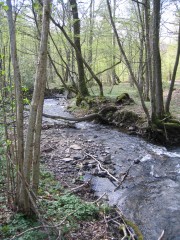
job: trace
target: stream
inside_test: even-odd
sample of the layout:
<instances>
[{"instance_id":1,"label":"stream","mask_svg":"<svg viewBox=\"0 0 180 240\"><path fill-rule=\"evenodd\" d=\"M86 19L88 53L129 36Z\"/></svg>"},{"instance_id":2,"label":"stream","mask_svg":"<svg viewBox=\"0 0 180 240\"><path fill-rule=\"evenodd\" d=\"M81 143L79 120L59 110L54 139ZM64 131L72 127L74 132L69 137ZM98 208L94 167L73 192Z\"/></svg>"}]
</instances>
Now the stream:
<instances>
[{"instance_id":1,"label":"stream","mask_svg":"<svg viewBox=\"0 0 180 240\"><path fill-rule=\"evenodd\" d=\"M138 226L142 233L145 240L157 240L164 230L163 240L180 240L180 146L170 150L148 143L140 138L123 133L108 126L86 122L75 123L75 128L65 128L70 136L80 136L85 139L94 143L103 145L114 167L114 177L121 178L128 170L128 175L117 190L113 182L106 177L92 176L89 172L83 177L87 180L92 177L92 186L97 196L102 196L105 192L108 197L109 204L118 206L126 218L134 222ZM46 99L44 105L44 112L48 114L71 117L71 114L66 111L66 104L62 97L60 100L52 99ZM53 122L59 122L51 119L46 119L46 121Z\"/></svg>"}]
</instances>

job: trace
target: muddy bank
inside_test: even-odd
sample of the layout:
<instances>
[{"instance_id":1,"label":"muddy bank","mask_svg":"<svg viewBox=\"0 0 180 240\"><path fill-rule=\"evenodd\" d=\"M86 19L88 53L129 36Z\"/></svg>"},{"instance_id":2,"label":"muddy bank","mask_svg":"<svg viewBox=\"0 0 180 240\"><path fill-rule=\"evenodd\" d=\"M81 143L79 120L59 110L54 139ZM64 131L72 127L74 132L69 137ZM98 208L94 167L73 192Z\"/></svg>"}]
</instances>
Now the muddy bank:
<instances>
[{"instance_id":1,"label":"muddy bank","mask_svg":"<svg viewBox=\"0 0 180 240\"><path fill-rule=\"evenodd\" d=\"M91 183L98 196L102 196L109 201L110 204L114 204L118 206L126 217L137 224L144 236L145 240L157 240L163 231L164 239L180 239L180 229L179 225L180 219L180 153L178 148L169 152L165 149L148 143L137 137L125 134L112 129L109 127L85 122L79 123L69 123L51 120L44 118L42 140L42 160L50 170L54 172L59 180L64 182L67 186L75 186L79 181L91 179ZM66 111L66 102L60 104L59 101L52 100L48 100L48 104L45 105L45 112L51 114L55 114L59 115L64 114L70 115ZM104 171L105 168L108 172Z\"/></svg>"}]
</instances>

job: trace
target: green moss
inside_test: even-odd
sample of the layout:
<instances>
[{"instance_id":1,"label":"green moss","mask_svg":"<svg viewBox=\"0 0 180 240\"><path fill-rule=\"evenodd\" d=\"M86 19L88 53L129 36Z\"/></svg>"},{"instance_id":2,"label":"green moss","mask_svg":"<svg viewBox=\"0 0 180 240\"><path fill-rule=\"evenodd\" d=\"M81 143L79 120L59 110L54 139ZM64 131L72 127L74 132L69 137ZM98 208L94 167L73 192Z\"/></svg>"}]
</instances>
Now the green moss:
<instances>
[{"instance_id":1,"label":"green moss","mask_svg":"<svg viewBox=\"0 0 180 240\"><path fill-rule=\"evenodd\" d=\"M136 224L131 221L130 221L126 219L124 219L125 223L132 228L137 236L137 239L139 240L143 240L144 238L141 232Z\"/></svg>"},{"instance_id":2,"label":"green moss","mask_svg":"<svg viewBox=\"0 0 180 240\"><path fill-rule=\"evenodd\" d=\"M168 120L167 122L157 119L156 119L153 124L154 126L155 124L158 128L162 129L163 128L164 130L164 126L166 129L172 130L171 129L173 130L174 129L179 129L180 131L180 122L174 119L170 120L172 119L168 119Z\"/></svg>"}]
</instances>

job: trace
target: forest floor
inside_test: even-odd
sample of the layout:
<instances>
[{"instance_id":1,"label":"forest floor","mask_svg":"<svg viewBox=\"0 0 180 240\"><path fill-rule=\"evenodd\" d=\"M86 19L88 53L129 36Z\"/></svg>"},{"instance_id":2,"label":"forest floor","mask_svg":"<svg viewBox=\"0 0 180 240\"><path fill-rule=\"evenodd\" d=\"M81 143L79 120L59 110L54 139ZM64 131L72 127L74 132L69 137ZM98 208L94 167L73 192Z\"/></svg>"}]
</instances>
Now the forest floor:
<instances>
[{"instance_id":1,"label":"forest floor","mask_svg":"<svg viewBox=\"0 0 180 240\"><path fill-rule=\"evenodd\" d=\"M108 159L108 151L101 145L83 138L81 136L68 134L68 128L73 128L73 125L64 124L50 124L44 120L42 133L41 152L42 152L41 161L42 168L41 175L39 195L39 200L43 208L41 217L55 224L62 222L59 226L61 230L63 240L116 240L124 238L133 239L143 239L137 227L133 223L129 225L119 209L113 208L109 208L106 203L106 196L102 196L102 199L97 199L91 187L91 181L85 182L83 176L88 168L92 168L92 172L99 167L96 159L92 159L91 155L97 156L100 150L103 157L102 162L103 167L113 174L113 166ZM32 227L37 226L28 221L21 215L13 215L12 206L6 204L5 199L5 191L1 189L0 196L0 203L2 207L0 207L0 239L26 239L48 239L48 237L43 237L44 231L37 232L33 230L19 237L14 237ZM141 106L135 89L130 89L128 84L121 84L118 86L104 88L106 96L110 96L115 98L122 93L127 92L136 103L124 106L128 111L132 111L139 115L144 119L144 113ZM180 120L180 85L177 84L173 93L172 104L172 114ZM85 109L72 109L73 104L70 100L71 111L77 116L82 116L93 111ZM92 89L93 93L98 90ZM56 238L52 235L51 240Z\"/></svg>"}]
</instances>

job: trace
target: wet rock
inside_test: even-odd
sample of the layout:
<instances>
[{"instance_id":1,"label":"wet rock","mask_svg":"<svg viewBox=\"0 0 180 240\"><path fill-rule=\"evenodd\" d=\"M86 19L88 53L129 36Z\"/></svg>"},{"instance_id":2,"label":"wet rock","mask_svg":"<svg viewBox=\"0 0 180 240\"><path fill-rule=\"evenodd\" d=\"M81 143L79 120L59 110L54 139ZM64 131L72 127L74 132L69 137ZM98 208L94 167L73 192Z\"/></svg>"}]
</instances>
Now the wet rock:
<instances>
[{"instance_id":1,"label":"wet rock","mask_svg":"<svg viewBox=\"0 0 180 240\"><path fill-rule=\"evenodd\" d=\"M139 164L141 161L139 159L135 159L134 162L135 164Z\"/></svg>"},{"instance_id":2,"label":"wet rock","mask_svg":"<svg viewBox=\"0 0 180 240\"><path fill-rule=\"evenodd\" d=\"M71 149L78 150L82 150L82 147L76 144L74 144L70 146Z\"/></svg>"},{"instance_id":3,"label":"wet rock","mask_svg":"<svg viewBox=\"0 0 180 240\"><path fill-rule=\"evenodd\" d=\"M107 174L104 170L103 172L100 172L96 175L103 178L107 177Z\"/></svg>"}]
</instances>

